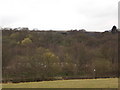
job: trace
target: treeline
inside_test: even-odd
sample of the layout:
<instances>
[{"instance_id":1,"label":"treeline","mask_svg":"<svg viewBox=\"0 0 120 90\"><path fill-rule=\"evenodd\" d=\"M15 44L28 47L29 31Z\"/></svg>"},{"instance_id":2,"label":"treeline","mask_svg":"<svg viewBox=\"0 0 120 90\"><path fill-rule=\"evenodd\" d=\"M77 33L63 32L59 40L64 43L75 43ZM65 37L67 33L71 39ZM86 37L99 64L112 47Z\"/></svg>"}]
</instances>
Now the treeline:
<instances>
[{"instance_id":1,"label":"treeline","mask_svg":"<svg viewBox=\"0 0 120 90\"><path fill-rule=\"evenodd\" d=\"M103 32L105 33L95 32L87 32L83 30L77 31L76 30L70 31L39 31L31 30L24 28L20 30L3 28L5 29L2 29L2 60L3 82L20 82L35 81L52 80L57 79L78 78L88 78L113 77L117 77L118 75L118 60L117 62L118 56L118 35L116 31L115 30L109 31Z\"/></svg>"}]
</instances>

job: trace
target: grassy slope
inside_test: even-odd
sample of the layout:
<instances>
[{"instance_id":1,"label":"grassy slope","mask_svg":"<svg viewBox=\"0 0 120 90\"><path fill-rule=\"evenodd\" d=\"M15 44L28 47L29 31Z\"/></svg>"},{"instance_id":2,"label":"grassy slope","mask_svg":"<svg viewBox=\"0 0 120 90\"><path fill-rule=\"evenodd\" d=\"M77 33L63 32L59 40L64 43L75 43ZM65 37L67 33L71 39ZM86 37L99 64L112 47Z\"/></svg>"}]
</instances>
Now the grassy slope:
<instances>
[{"instance_id":1,"label":"grassy slope","mask_svg":"<svg viewBox=\"0 0 120 90\"><path fill-rule=\"evenodd\" d=\"M118 86L118 79L116 78L112 78L108 79L85 79L81 80L83 79L69 80L64 80L50 81L36 82L23 83L13 84L11 83L7 84L3 84L3 88L117 88Z\"/></svg>"}]
</instances>

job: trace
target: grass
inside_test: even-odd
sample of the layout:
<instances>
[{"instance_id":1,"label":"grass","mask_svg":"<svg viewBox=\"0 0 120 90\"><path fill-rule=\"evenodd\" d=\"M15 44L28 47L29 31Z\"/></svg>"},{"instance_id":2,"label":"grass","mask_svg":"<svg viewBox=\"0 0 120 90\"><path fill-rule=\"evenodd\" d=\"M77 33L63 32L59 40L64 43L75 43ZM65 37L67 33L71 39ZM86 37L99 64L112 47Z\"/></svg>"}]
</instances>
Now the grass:
<instances>
[{"instance_id":1,"label":"grass","mask_svg":"<svg viewBox=\"0 0 120 90\"><path fill-rule=\"evenodd\" d=\"M116 78L109 78L105 79L81 79L67 80L63 80L49 81L36 82L22 83L13 83L3 84L2 87L5 88L118 88L118 79Z\"/></svg>"}]
</instances>

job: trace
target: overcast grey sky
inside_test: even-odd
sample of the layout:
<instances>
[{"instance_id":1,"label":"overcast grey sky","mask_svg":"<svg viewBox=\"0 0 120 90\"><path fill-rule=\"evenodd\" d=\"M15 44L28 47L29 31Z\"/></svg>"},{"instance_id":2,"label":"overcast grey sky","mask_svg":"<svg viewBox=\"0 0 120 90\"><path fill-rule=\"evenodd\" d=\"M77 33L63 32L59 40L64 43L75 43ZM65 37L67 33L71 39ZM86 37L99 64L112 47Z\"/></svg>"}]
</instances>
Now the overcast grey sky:
<instances>
[{"instance_id":1,"label":"overcast grey sky","mask_svg":"<svg viewBox=\"0 0 120 90\"><path fill-rule=\"evenodd\" d=\"M20 27L27 27L31 29L36 28L40 29L41 30L51 30L49 29L56 30L61 30L80 29L85 29L88 31L102 31L111 29L113 25L118 25L118 1L120 0L0 0L0 26L3 27L13 27L11 28Z\"/></svg>"}]
</instances>

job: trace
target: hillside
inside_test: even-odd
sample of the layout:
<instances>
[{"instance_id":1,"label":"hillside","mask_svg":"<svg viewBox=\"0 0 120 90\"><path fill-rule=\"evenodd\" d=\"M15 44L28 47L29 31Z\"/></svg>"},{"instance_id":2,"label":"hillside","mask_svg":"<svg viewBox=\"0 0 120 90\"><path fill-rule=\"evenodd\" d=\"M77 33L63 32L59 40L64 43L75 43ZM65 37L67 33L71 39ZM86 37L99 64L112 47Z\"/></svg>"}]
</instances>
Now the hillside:
<instances>
[{"instance_id":1,"label":"hillside","mask_svg":"<svg viewBox=\"0 0 120 90\"><path fill-rule=\"evenodd\" d=\"M3 51L2 55L3 63L2 62L3 68L2 66L3 74L3 82L18 82L37 81L50 80L57 79L54 77L62 77L63 79L68 77L73 78L89 78L110 77L117 77L118 74L117 67L118 69L117 54L118 47L117 49L118 41L117 32L108 31L106 32L88 32L83 30L77 31L76 30L70 31L45 31L29 30L25 28L24 28L20 30L12 29L14 30L3 29L2 32L2 42L3 48L2 46Z\"/></svg>"}]
</instances>

